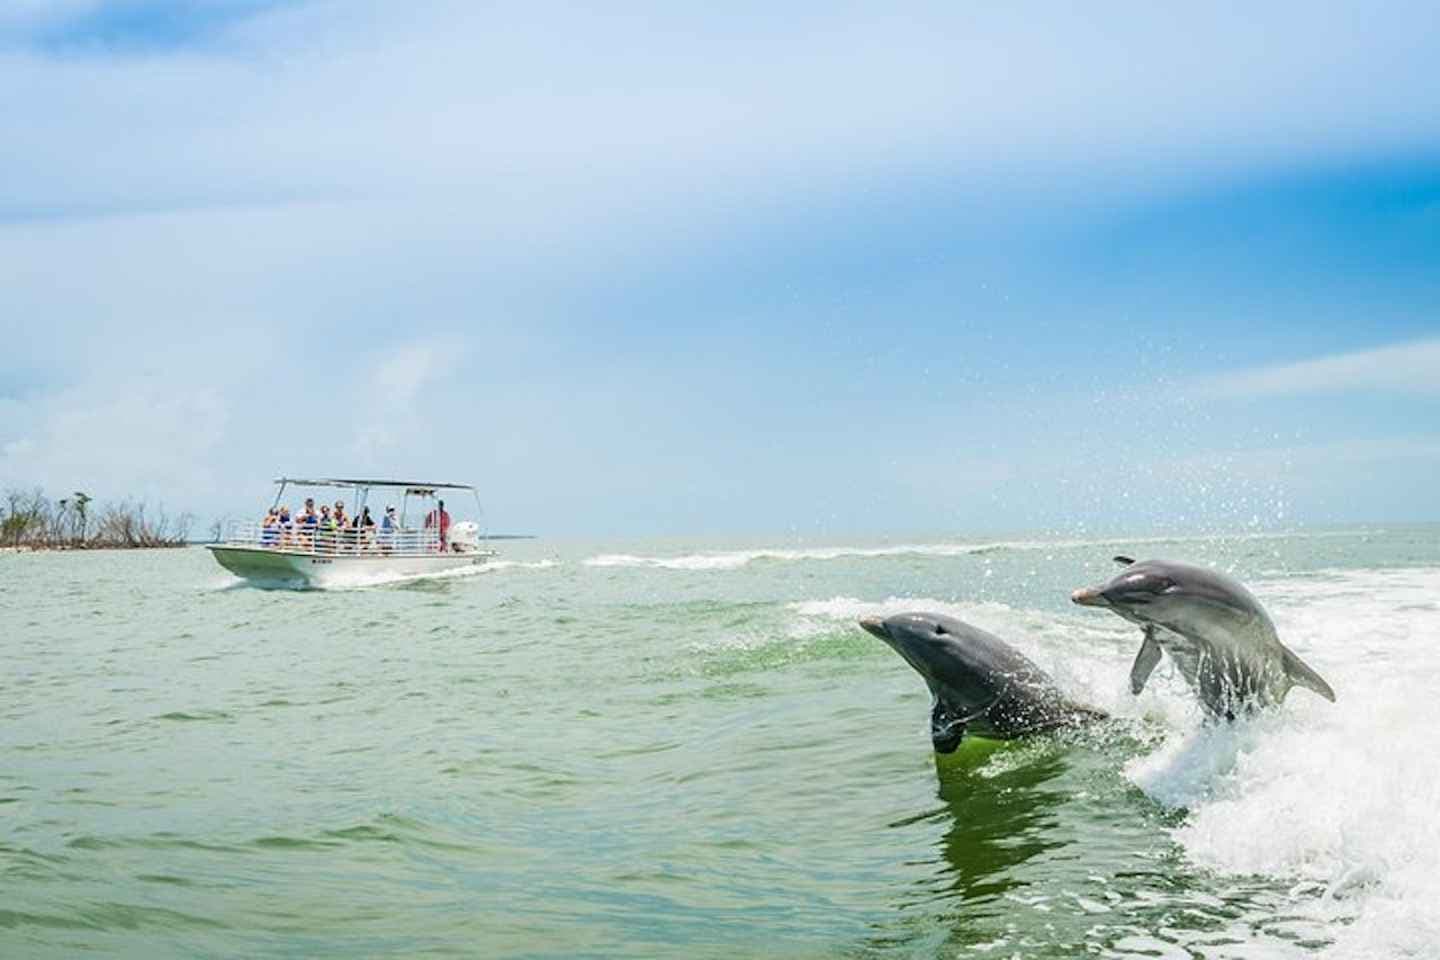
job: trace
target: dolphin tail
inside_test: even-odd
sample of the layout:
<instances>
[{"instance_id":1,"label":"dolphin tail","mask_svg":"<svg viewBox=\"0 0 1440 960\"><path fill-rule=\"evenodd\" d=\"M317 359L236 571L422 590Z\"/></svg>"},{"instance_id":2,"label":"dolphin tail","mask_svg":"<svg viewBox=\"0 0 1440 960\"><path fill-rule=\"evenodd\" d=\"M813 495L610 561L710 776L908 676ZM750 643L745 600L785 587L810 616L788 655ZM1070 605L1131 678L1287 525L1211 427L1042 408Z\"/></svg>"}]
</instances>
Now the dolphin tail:
<instances>
[{"instance_id":1,"label":"dolphin tail","mask_svg":"<svg viewBox=\"0 0 1440 960\"><path fill-rule=\"evenodd\" d=\"M1337 698L1330 685L1290 650L1282 645L1284 670L1287 676L1294 684L1308 688L1333 703Z\"/></svg>"}]
</instances>

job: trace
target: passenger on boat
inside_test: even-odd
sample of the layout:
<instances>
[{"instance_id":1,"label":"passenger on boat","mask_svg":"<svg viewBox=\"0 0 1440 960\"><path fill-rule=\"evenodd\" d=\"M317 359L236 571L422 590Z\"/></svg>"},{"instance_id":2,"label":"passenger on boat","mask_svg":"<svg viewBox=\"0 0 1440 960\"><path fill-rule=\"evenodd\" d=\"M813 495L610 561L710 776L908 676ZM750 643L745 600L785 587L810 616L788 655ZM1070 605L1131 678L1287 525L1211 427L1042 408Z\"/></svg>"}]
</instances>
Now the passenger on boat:
<instances>
[{"instance_id":1,"label":"passenger on boat","mask_svg":"<svg viewBox=\"0 0 1440 960\"><path fill-rule=\"evenodd\" d=\"M315 537L319 522L319 516L316 512L313 498L306 498L303 511L297 516L296 521L298 537L301 546L313 549Z\"/></svg>"},{"instance_id":2,"label":"passenger on boat","mask_svg":"<svg viewBox=\"0 0 1440 960\"><path fill-rule=\"evenodd\" d=\"M280 529L279 512L277 508L272 506L268 511L262 523L260 540L261 546L272 547L276 545L280 536Z\"/></svg>"},{"instance_id":3,"label":"passenger on boat","mask_svg":"<svg viewBox=\"0 0 1440 960\"><path fill-rule=\"evenodd\" d=\"M288 505L284 505L279 508L278 523L280 534L279 544L282 548L291 545L293 537L293 524Z\"/></svg>"},{"instance_id":4,"label":"passenger on boat","mask_svg":"<svg viewBox=\"0 0 1440 960\"><path fill-rule=\"evenodd\" d=\"M329 506L323 504L320 509L320 515L317 540L322 549L328 552L333 552L336 544L336 534L337 528Z\"/></svg>"},{"instance_id":5,"label":"passenger on boat","mask_svg":"<svg viewBox=\"0 0 1440 960\"><path fill-rule=\"evenodd\" d=\"M366 550L373 547L375 539L375 522L370 512L370 508L366 505L362 509L362 513L354 521L354 525L359 536L361 547Z\"/></svg>"},{"instance_id":6,"label":"passenger on boat","mask_svg":"<svg viewBox=\"0 0 1440 960\"><path fill-rule=\"evenodd\" d=\"M380 524L378 539L381 552L388 553L393 549L396 535L399 529L399 525L396 515L396 508L392 505L388 505Z\"/></svg>"},{"instance_id":7,"label":"passenger on boat","mask_svg":"<svg viewBox=\"0 0 1440 960\"><path fill-rule=\"evenodd\" d=\"M447 549L448 537L448 532L450 524L450 515L446 512L444 501L440 499L437 504L437 509L430 512L425 519L425 528L438 528L439 549L442 553Z\"/></svg>"},{"instance_id":8,"label":"passenger on boat","mask_svg":"<svg viewBox=\"0 0 1440 960\"><path fill-rule=\"evenodd\" d=\"M346 501L337 498L335 511L331 514L336 520L336 536L340 542L340 547L349 548L354 544L354 535L350 530L350 519L346 514Z\"/></svg>"}]
</instances>

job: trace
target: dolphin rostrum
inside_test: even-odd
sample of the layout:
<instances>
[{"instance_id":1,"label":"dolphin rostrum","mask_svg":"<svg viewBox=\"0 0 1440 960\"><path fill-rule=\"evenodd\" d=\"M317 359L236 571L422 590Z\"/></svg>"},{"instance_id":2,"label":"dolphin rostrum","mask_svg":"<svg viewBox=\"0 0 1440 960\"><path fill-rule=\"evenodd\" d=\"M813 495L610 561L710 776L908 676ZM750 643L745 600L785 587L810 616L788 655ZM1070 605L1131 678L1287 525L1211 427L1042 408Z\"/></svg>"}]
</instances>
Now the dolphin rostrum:
<instances>
[{"instance_id":1,"label":"dolphin rostrum","mask_svg":"<svg viewBox=\"0 0 1440 960\"><path fill-rule=\"evenodd\" d=\"M939 614L905 613L882 619L868 616L858 621L865 630L886 642L923 677L932 694L931 733L934 749L941 754L955 751L966 733L990 739L1008 739L1103 718L1103 712L1074 703L1063 695L1045 672L998 637L956 619Z\"/></svg>"},{"instance_id":2,"label":"dolphin rostrum","mask_svg":"<svg viewBox=\"0 0 1440 960\"><path fill-rule=\"evenodd\" d=\"M1142 627L1143 641L1130 674L1132 692L1139 693L1164 652L1168 653L1210 717L1232 719L1243 711L1281 704L1292 685L1304 686L1333 702L1336 694L1325 680L1280 642L1271 619L1259 602L1238 582L1212 569L1161 560L1135 562L1126 556L1114 558L1125 569L1103 585L1075 590L1071 598L1076 604L1107 608Z\"/></svg>"}]
</instances>

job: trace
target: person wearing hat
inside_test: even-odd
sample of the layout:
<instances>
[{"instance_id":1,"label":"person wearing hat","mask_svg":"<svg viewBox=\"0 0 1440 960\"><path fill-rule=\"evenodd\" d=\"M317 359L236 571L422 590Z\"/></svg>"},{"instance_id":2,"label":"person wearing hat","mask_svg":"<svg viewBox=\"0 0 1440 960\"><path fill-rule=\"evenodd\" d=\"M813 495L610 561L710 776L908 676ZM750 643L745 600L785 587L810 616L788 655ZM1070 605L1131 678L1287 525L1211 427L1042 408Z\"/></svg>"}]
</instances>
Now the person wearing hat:
<instances>
[{"instance_id":1,"label":"person wearing hat","mask_svg":"<svg viewBox=\"0 0 1440 960\"><path fill-rule=\"evenodd\" d=\"M314 499L307 497L304 503L304 508L295 518L295 524L299 538L301 547L307 549L314 549L315 537L319 522L319 517L316 512Z\"/></svg>"},{"instance_id":2,"label":"person wearing hat","mask_svg":"<svg viewBox=\"0 0 1440 960\"><path fill-rule=\"evenodd\" d=\"M389 553L393 547L396 534L399 529L399 525L396 516L396 508L392 505L387 505L380 524L379 537L379 544L382 552Z\"/></svg>"}]
</instances>

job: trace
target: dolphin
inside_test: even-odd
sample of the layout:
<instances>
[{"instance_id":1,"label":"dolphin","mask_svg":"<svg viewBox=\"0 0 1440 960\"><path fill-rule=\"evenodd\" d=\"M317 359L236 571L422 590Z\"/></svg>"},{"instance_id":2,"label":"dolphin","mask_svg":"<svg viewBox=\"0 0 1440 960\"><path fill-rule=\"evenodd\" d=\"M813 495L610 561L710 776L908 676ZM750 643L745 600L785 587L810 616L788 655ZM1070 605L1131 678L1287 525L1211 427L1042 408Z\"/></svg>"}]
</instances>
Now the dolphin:
<instances>
[{"instance_id":1,"label":"dolphin","mask_svg":"<svg viewBox=\"0 0 1440 960\"><path fill-rule=\"evenodd\" d=\"M1045 672L996 636L951 617L927 613L904 613L886 618L861 617L859 626L887 643L923 677L932 694L931 737L936 753L953 753L967 732L979 737L1003 740L1105 718L1101 711L1072 702L1062 694Z\"/></svg>"},{"instance_id":2,"label":"dolphin","mask_svg":"<svg viewBox=\"0 0 1440 960\"><path fill-rule=\"evenodd\" d=\"M1336 695L1330 685L1279 640L1273 623L1264 608L1240 583L1211 569L1163 560L1136 562L1124 556L1113 558L1126 569L1102 585L1074 590L1071 599L1075 604L1106 608L1143 628L1143 640L1130 674L1132 692L1138 694L1165 652L1169 654L1211 718L1233 719L1239 712L1279 705L1293 685L1305 686L1334 703Z\"/></svg>"}]
</instances>

